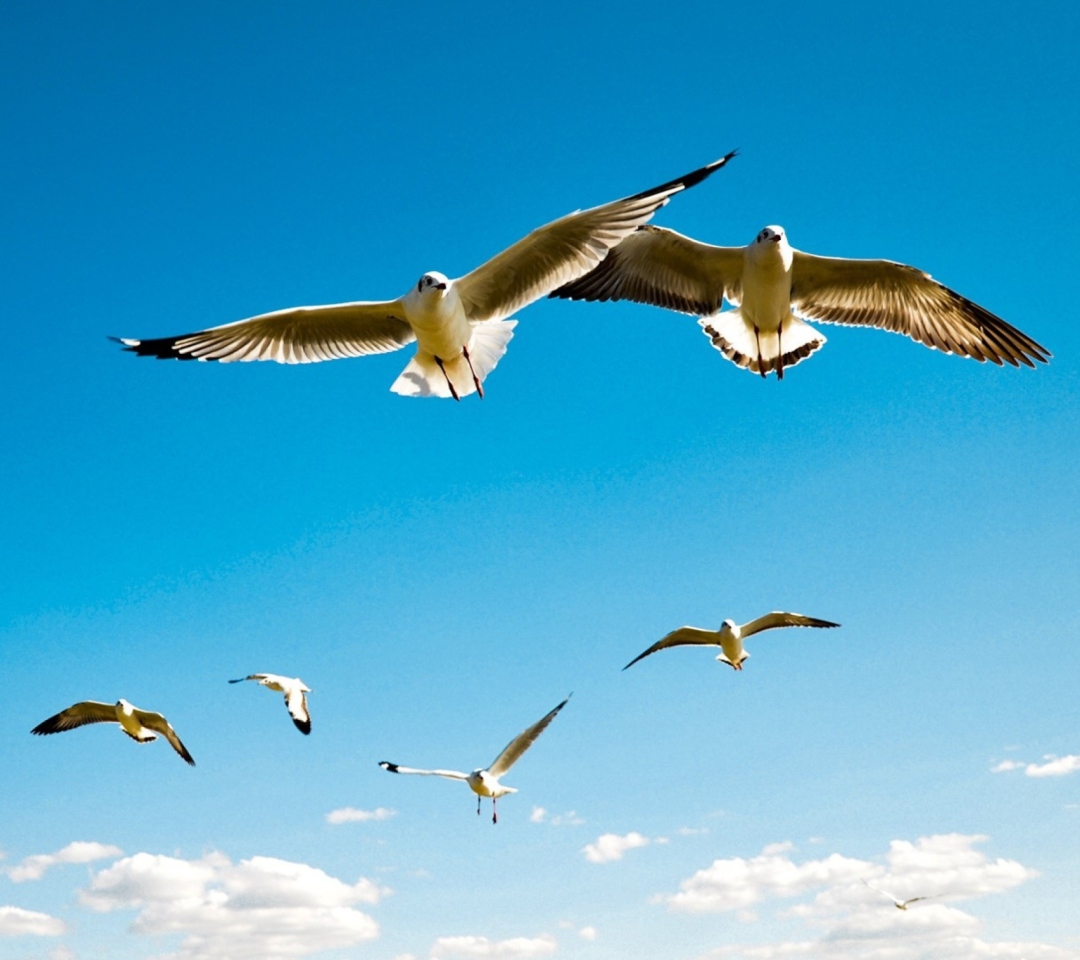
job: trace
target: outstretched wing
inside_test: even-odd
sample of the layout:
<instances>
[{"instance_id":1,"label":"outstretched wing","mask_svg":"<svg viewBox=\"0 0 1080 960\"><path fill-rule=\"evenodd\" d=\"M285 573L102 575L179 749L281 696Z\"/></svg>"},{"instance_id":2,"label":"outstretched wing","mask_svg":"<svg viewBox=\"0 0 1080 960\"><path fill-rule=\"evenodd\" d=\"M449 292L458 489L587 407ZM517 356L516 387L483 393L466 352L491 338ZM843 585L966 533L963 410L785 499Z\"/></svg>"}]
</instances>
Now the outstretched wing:
<instances>
[{"instance_id":1,"label":"outstretched wing","mask_svg":"<svg viewBox=\"0 0 1080 960\"><path fill-rule=\"evenodd\" d=\"M806 616L797 613L783 612L772 612L742 625L740 629L741 636L746 637L770 629L785 627L805 627L828 628L840 627L838 623Z\"/></svg>"},{"instance_id":2,"label":"outstretched wing","mask_svg":"<svg viewBox=\"0 0 1080 960\"><path fill-rule=\"evenodd\" d=\"M90 701L86 701L75 704L37 725L31 732L36 735L48 735L73 729L84 725L103 722L118 722L115 704Z\"/></svg>"},{"instance_id":3,"label":"outstretched wing","mask_svg":"<svg viewBox=\"0 0 1080 960\"><path fill-rule=\"evenodd\" d=\"M185 335L155 339L113 338L138 355L166 359L218 361L223 362L269 360L287 364L309 363L393 351L404 347L415 339L412 329L406 321L400 300L384 302L359 302L287 309Z\"/></svg>"},{"instance_id":4,"label":"outstretched wing","mask_svg":"<svg viewBox=\"0 0 1080 960\"><path fill-rule=\"evenodd\" d=\"M168 722L164 716L158 713L136 709L133 713L143 726L164 736L178 754L190 765L195 766L195 761L180 740L174 729Z\"/></svg>"},{"instance_id":5,"label":"outstretched wing","mask_svg":"<svg viewBox=\"0 0 1080 960\"><path fill-rule=\"evenodd\" d=\"M436 776L458 780L468 780L468 774L456 771L439 769L431 770L424 770L400 766L391 762L382 761L378 765L388 772L402 774L423 775Z\"/></svg>"},{"instance_id":6,"label":"outstretched wing","mask_svg":"<svg viewBox=\"0 0 1080 960\"><path fill-rule=\"evenodd\" d=\"M934 349L995 363L1034 366L1033 360L1047 362L1051 353L1012 325L938 282L917 268L886 260L856 260L822 257L793 251L791 306L796 315L807 319L849 325L867 325L903 334Z\"/></svg>"},{"instance_id":7,"label":"outstretched wing","mask_svg":"<svg viewBox=\"0 0 1080 960\"><path fill-rule=\"evenodd\" d=\"M571 698L568 696L540 720L515 737L502 751L488 768L489 773L496 778L502 776L536 740Z\"/></svg>"},{"instance_id":8,"label":"outstretched wing","mask_svg":"<svg viewBox=\"0 0 1080 960\"><path fill-rule=\"evenodd\" d=\"M706 630L690 626L683 626L665 636L631 661L622 669L625 670L640 660L660 650L681 645L712 645L716 646L720 644L718 632Z\"/></svg>"},{"instance_id":9,"label":"outstretched wing","mask_svg":"<svg viewBox=\"0 0 1080 960\"><path fill-rule=\"evenodd\" d=\"M306 694L297 686L291 686L285 696L285 702L289 713L296 727L305 735L310 734L311 730L311 720L306 699Z\"/></svg>"},{"instance_id":10,"label":"outstretched wing","mask_svg":"<svg viewBox=\"0 0 1080 960\"><path fill-rule=\"evenodd\" d=\"M484 321L506 319L517 310L588 273L609 254L610 250L644 223L674 195L699 183L726 164L734 155L734 151L717 161L674 180L638 194L597 207L567 215L535 230L455 283L469 320Z\"/></svg>"},{"instance_id":11,"label":"outstretched wing","mask_svg":"<svg viewBox=\"0 0 1080 960\"><path fill-rule=\"evenodd\" d=\"M700 316L715 314L720 308L724 299L737 304L741 298L741 283L744 255L743 247L718 247L702 243L668 229L649 224L639 228L614 248L602 262L588 274L554 291L551 297L590 301L629 300Z\"/></svg>"},{"instance_id":12,"label":"outstretched wing","mask_svg":"<svg viewBox=\"0 0 1080 960\"><path fill-rule=\"evenodd\" d=\"M234 684L247 681L259 681L269 676L266 674L253 674L245 677L234 679L227 681L231 684Z\"/></svg>"}]
</instances>

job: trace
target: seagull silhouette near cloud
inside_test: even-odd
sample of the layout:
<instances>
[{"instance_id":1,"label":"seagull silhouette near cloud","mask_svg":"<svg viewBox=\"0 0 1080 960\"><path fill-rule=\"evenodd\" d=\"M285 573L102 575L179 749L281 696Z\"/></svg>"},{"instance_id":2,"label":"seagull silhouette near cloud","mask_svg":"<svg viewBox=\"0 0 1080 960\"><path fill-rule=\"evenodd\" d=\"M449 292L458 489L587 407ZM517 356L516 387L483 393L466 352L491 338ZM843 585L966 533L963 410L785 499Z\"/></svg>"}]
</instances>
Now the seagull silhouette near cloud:
<instances>
[{"instance_id":1,"label":"seagull silhouette near cloud","mask_svg":"<svg viewBox=\"0 0 1080 960\"><path fill-rule=\"evenodd\" d=\"M287 309L184 335L153 339L115 338L130 352L162 359L236 361L270 360L287 364L306 363L394 351L416 341L417 352L390 390L403 395L459 398L477 391L483 397L483 382L505 352L517 321L509 319L513 313L592 270L617 244L645 222L673 196L703 181L731 159L735 152L686 175L624 199L568 215L539 228L465 276L453 280L435 270L424 274L406 294L393 301L347 303Z\"/></svg>"},{"instance_id":2,"label":"seagull silhouette near cloud","mask_svg":"<svg viewBox=\"0 0 1080 960\"><path fill-rule=\"evenodd\" d=\"M736 365L765 376L772 370L782 379L785 369L795 365L823 346L827 339L804 320L872 327L901 333L931 348L996 364L1027 365L1048 361L1050 353L1020 330L913 267L887 260L859 260L816 256L791 248L782 226L766 226L746 247L720 247L702 243L667 229L645 224L629 236L588 274L552 292L551 297L596 301L629 299L699 316L699 323L715 348ZM719 312L724 299L735 309Z\"/></svg>"},{"instance_id":3,"label":"seagull silhouette near cloud","mask_svg":"<svg viewBox=\"0 0 1080 960\"><path fill-rule=\"evenodd\" d=\"M34 735L48 735L66 731L89 724L100 723L117 723L123 732L139 743L148 743L156 740L159 734L165 737L177 753L190 765L194 766L195 762L181 741L173 728L162 714L139 709L121 698L114 704L92 701L77 703L42 722L31 731Z\"/></svg>"},{"instance_id":4,"label":"seagull silhouette near cloud","mask_svg":"<svg viewBox=\"0 0 1080 960\"><path fill-rule=\"evenodd\" d=\"M743 663L751 655L743 649L742 638L767 630L784 627L805 627L828 628L839 627L837 623L788 612L772 612L740 626L730 619L725 619L720 629L715 631L689 626L684 626L670 633L633 659L622 670L627 669L640 660L660 650L683 645L703 645L720 646L723 652L715 658L741 672Z\"/></svg>"},{"instance_id":5,"label":"seagull silhouette near cloud","mask_svg":"<svg viewBox=\"0 0 1080 960\"><path fill-rule=\"evenodd\" d=\"M865 880L861 881L871 889L881 894L891 900L894 906L899 910L906 911L910 904L921 901L938 898L941 894L926 896L918 896L902 900L891 894L877 887Z\"/></svg>"},{"instance_id":6,"label":"seagull silhouette near cloud","mask_svg":"<svg viewBox=\"0 0 1080 960\"><path fill-rule=\"evenodd\" d=\"M381 768L391 773L434 776L464 781L477 796L477 815L481 813L481 798L490 797L493 802L492 822L497 823L497 799L508 794L517 792L516 788L502 785L499 780L533 744L569 700L569 696L545 716L518 735L507 745L487 768L479 768L469 773L441 769L425 770L406 767L385 761L378 763Z\"/></svg>"}]
</instances>

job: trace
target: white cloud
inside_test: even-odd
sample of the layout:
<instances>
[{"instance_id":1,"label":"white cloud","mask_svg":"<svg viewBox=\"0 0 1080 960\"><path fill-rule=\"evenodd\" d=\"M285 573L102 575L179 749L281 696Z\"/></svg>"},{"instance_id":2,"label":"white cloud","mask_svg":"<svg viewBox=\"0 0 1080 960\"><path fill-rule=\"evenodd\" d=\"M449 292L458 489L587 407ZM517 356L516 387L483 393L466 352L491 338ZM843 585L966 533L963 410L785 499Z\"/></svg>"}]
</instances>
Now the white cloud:
<instances>
[{"instance_id":1,"label":"white cloud","mask_svg":"<svg viewBox=\"0 0 1080 960\"><path fill-rule=\"evenodd\" d=\"M225 855L213 852L196 861L138 852L97 873L79 897L85 905L99 912L132 909L139 911L130 929L142 935L182 935L179 951L169 956L178 960L209 960L251 958L292 958L351 946L377 938L379 927L371 917L354 907L356 903L376 904L384 892L367 878L350 885L306 864L259 856L233 864Z\"/></svg>"},{"instance_id":2,"label":"white cloud","mask_svg":"<svg viewBox=\"0 0 1080 960\"><path fill-rule=\"evenodd\" d=\"M83 864L102 859L120 857L123 852L119 847L94 842L74 841L53 854L43 854L28 856L18 864L2 870L15 883L41 879L50 867L60 864Z\"/></svg>"},{"instance_id":3,"label":"white cloud","mask_svg":"<svg viewBox=\"0 0 1080 960\"><path fill-rule=\"evenodd\" d=\"M350 807L344 807L332 811L326 814L326 821L331 824L337 825L349 822L365 822L386 820L396 815L396 811L385 807L379 807L373 810L366 810Z\"/></svg>"},{"instance_id":4,"label":"white cloud","mask_svg":"<svg viewBox=\"0 0 1080 960\"><path fill-rule=\"evenodd\" d=\"M63 935L67 929L63 921L50 915L13 906L0 906L0 936L36 936L53 937Z\"/></svg>"},{"instance_id":5,"label":"white cloud","mask_svg":"<svg viewBox=\"0 0 1080 960\"><path fill-rule=\"evenodd\" d=\"M586 926L581 928L578 932L579 937L588 941L594 941L597 939L598 933L595 927L591 926Z\"/></svg>"},{"instance_id":6,"label":"white cloud","mask_svg":"<svg viewBox=\"0 0 1080 960\"><path fill-rule=\"evenodd\" d=\"M621 860L628 850L646 846L651 842L648 838L635 831L623 836L610 833L601 835L594 843L588 844L581 851L589 862L600 864Z\"/></svg>"},{"instance_id":7,"label":"white cloud","mask_svg":"<svg viewBox=\"0 0 1080 960\"><path fill-rule=\"evenodd\" d=\"M530 815L530 822L535 823L548 823L553 826L575 826L584 824L586 822L581 818L572 810L560 815L549 815L548 811L544 808L539 806L534 806Z\"/></svg>"},{"instance_id":8,"label":"white cloud","mask_svg":"<svg viewBox=\"0 0 1080 960\"><path fill-rule=\"evenodd\" d=\"M49 952L48 956L49 960L77 960L77 956L74 951L63 945L61 945Z\"/></svg>"},{"instance_id":9,"label":"white cloud","mask_svg":"<svg viewBox=\"0 0 1080 960\"><path fill-rule=\"evenodd\" d=\"M1030 763L1021 761L1005 760L991 768L991 772L997 773L1023 769L1026 776L1037 778L1055 776L1061 776L1080 771L1080 755L1068 755L1061 757L1046 755L1043 763Z\"/></svg>"},{"instance_id":10,"label":"white cloud","mask_svg":"<svg viewBox=\"0 0 1080 960\"><path fill-rule=\"evenodd\" d=\"M482 936L455 936L438 938L432 947L430 955L435 960L496 960L524 960L528 958L549 956L557 951L557 941L549 935L544 934L533 938L520 937L494 941Z\"/></svg>"},{"instance_id":11,"label":"white cloud","mask_svg":"<svg viewBox=\"0 0 1080 960\"><path fill-rule=\"evenodd\" d=\"M945 834L911 841L893 840L882 864L835 855L797 863L790 858L791 845L770 845L758 857L721 859L684 881L678 893L658 898L672 909L693 912L732 911L744 922L756 922L757 914L746 907L780 899L802 899L776 916L806 924L808 938L772 943L722 946L704 955L711 958L733 957L754 960L806 957L815 960L863 960L870 957L892 960L976 960L980 958L1011 958L1015 960L1080 960L1080 954L1046 944L990 942L980 938L982 922L949 902L1002 893L1037 875L1016 861L1000 858L992 860L975 847L988 839L978 835ZM866 880L900 898L931 897L900 912L880 893L860 881Z\"/></svg>"}]
</instances>

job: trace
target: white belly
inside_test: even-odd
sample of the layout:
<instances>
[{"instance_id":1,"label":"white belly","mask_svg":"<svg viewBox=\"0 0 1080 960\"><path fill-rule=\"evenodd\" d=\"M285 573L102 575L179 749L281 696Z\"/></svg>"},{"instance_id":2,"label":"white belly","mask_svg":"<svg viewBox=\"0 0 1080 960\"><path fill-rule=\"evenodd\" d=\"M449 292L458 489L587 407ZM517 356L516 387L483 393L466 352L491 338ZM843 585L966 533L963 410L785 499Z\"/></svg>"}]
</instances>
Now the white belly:
<instances>
[{"instance_id":1,"label":"white belly","mask_svg":"<svg viewBox=\"0 0 1080 960\"><path fill-rule=\"evenodd\" d=\"M453 360L461 355L471 336L472 328L456 295L451 295L430 304L431 309L414 311L406 310L406 318L413 329L420 349L445 361Z\"/></svg>"},{"instance_id":2,"label":"white belly","mask_svg":"<svg viewBox=\"0 0 1080 960\"><path fill-rule=\"evenodd\" d=\"M790 302L791 277L789 271L784 270L782 263L778 259L776 263L755 264L749 261L745 265L742 280L742 300L739 308L742 318L762 332L776 332L784 320L791 315Z\"/></svg>"}]
</instances>

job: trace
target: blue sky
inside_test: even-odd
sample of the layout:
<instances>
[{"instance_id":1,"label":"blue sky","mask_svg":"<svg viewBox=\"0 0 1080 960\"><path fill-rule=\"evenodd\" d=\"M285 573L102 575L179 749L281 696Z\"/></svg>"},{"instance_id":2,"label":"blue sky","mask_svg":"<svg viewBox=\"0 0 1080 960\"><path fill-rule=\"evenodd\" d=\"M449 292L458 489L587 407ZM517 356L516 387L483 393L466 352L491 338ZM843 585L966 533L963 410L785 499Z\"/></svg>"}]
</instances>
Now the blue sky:
<instances>
[{"instance_id":1,"label":"blue sky","mask_svg":"<svg viewBox=\"0 0 1080 960\"><path fill-rule=\"evenodd\" d=\"M0 959L308 957L396 960L775 956L1080 958L1080 781L1077 758L1078 336L1072 318L1077 236L1077 13L1066 5L910 4L853 15L847 5L636 4L594 11L577 4L382 7L188 4L181 9L8 3L0 52L8 350L2 356L0 663L9 697L0 736ZM544 221L647 188L736 148L735 162L658 213L656 222L715 244L745 244L766 223L782 223L796 249L911 262L1023 329L1055 354L1048 367L1004 370L932 352L898 336L826 326L827 346L778 385L738 371L710 348L692 319L633 304L537 303L527 308L482 402L409 401L388 392L404 354L300 367L156 363L121 353L105 337L174 334L296 304L398 297L427 269L460 276ZM780 607L840 621L841 631L762 634L739 676L690 649L619 668L672 627L749 618ZM376 761L472 769L573 690L575 697L513 773L496 828L461 784L387 777ZM29 728L73 701L121 697L168 714L199 764L191 771L162 744L141 749L104 727L41 740ZM300 676L312 687L313 735L296 735L276 696L225 680L262 669ZM949 895L901 914L859 880L895 887ZM327 822L345 807L374 814L366 821Z\"/></svg>"}]
</instances>

